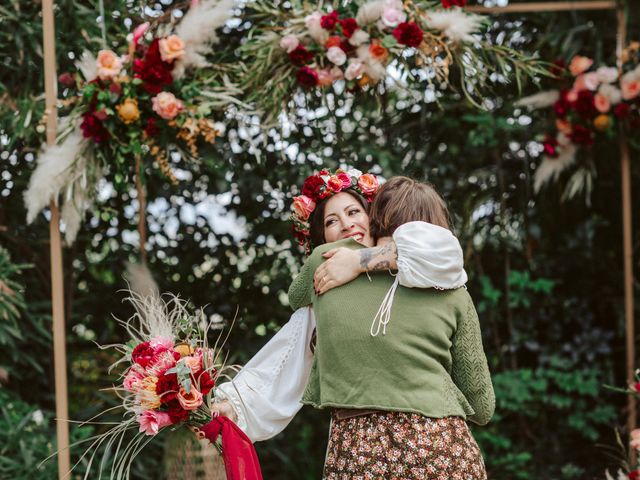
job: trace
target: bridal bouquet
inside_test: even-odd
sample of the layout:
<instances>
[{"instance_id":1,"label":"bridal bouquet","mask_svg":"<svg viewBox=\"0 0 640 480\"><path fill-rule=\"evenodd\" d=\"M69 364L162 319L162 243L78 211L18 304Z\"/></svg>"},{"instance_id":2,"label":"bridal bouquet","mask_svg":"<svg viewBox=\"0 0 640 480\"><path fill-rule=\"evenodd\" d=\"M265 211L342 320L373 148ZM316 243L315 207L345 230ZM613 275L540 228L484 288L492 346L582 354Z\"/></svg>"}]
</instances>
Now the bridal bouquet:
<instances>
[{"instance_id":1,"label":"bridal bouquet","mask_svg":"<svg viewBox=\"0 0 640 480\"><path fill-rule=\"evenodd\" d=\"M126 321L121 321L131 338L128 343L107 346L116 348L120 357L111 368L124 368L116 385L110 389L120 397L124 417L106 432L86 440L92 442L81 459L89 458L85 479L89 476L94 459L99 449L105 449L99 470L108 457L113 456L110 479L128 479L132 461L151 440L163 430L189 426L201 439L205 438L214 443L222 434L222 450L228 479L261 479L258 460L250 440L229 418L213 415L210 407L217 382L226 377L226 371L234 367L222 365L221 345L208 343L209 326L201 309L194 314L188 310L185 302L171 295L168 302L156 295L142 296L132 293L129 299L136 309L136 314Z\"/></svg>"}]
</instances>

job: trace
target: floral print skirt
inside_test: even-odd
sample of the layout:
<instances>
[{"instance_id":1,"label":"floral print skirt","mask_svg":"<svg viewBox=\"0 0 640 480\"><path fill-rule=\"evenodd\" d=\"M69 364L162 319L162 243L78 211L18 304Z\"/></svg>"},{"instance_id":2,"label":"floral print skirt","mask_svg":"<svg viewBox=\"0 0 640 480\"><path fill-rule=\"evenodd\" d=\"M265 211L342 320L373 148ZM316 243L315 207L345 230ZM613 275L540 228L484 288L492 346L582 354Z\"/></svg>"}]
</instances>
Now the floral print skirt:
<instances>
[{"instance_id":1,"label":"floral print skirt","mask_svg":"<svg viewBox=\"0 0 640 480\"><path fill-rule=\"evenodd\" d=\"M418 479L441 480L485 480L487 476L481 453L464 419L457 417L432 418L413 413L381 411L373 413L342 419L333 414L323 478L327 480L363 480L376 479L393 480Z\"/></svg>"}]
</instances>

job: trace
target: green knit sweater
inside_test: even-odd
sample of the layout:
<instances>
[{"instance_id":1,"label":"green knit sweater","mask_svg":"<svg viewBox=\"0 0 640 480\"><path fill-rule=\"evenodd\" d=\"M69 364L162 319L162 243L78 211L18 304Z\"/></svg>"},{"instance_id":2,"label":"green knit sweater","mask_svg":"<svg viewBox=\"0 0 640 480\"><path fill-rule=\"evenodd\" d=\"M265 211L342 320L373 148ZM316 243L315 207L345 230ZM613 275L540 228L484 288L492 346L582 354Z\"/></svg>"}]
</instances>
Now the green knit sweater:
<instances>
[{"instance_id":1,"label":"green knit sweater","mask_svg":"<svg viewBox=\"0 0 640 480\"><path fill-rule=\"evenodd\" d=\"M336 247L362 248L355 240L348 239L316 248L289 289L289 302L294 309L313 304L317 326L317 344L309 380L302 401L317 408L338 407L413 412L436 418L459 416L482 425L489 421L495 409L495 399L487 362L483 349L479 321L472 301L465 288L451 290L415 289L398 286L385 335L370 336L371 324L384 297L394 280L388 273L371 274L371 281L364 275L319 297L314 293L313 274L323 260L321 253Z\"/></svg>"}]
</instances>

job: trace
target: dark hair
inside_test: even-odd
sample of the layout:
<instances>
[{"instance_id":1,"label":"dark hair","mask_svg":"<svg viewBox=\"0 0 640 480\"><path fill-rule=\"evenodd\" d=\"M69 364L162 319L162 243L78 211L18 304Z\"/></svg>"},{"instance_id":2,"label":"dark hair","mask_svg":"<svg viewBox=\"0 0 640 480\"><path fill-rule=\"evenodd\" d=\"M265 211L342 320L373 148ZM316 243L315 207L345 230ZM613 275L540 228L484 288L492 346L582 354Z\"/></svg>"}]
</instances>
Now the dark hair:
<instances>
[{"instance_id":1,"label":"dark hair","mask_svg":"<svg viewBox=\"0 0 640 480\"><path fill-rule=\"evenodd\" d=\"M327 202L333 196L330 196L316 203L316 207L309 217L311 247L312 249L327 242L326 241L324 235L324 214ZM356 199L361 205L366 213L368 214L370 207L369 202L361 195L350 188L349 188L339 193L347 193Z\"/></svg>"},{"instance_id":2,"label":"dark hair","mask_svg":"<svg viewBox=\"0 0 640 480\"><path fill-rule=\"evenodd\" d=\"M377 239L381 237L390 236L400 225L412 221L423 221L446 228L450 230L449 213L445 202L432 185L416 181L407 177L397 176L392 178L381 186L375 197L369 213L370 225L370 232L373 238Z\"/></svg>"}]
</instances>

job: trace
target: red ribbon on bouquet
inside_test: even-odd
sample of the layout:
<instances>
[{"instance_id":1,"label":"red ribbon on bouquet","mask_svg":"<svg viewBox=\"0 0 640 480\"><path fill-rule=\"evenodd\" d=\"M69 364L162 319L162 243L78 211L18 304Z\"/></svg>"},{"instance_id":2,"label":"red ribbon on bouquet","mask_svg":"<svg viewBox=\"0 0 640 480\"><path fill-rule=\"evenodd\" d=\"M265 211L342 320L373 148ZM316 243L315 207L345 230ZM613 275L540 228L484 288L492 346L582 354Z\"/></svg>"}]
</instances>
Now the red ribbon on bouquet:
<instances>
[{"instance_id":1,"label":"red ribbon on bouquet","mask_svg":"<svg viewBox=\"0 0 640 480\"><path fill-rule=\"evenodd\" d=\"M224 416L219 416L212 419L213 420L200 428L208 440L214 444L220 434L222 435L222 451L225 467L226 474L228 480L262 480L261 472L257 455L252 443L243 431L230 419Z\"/></svg>"}]
</instances>

